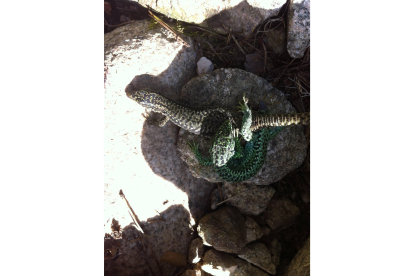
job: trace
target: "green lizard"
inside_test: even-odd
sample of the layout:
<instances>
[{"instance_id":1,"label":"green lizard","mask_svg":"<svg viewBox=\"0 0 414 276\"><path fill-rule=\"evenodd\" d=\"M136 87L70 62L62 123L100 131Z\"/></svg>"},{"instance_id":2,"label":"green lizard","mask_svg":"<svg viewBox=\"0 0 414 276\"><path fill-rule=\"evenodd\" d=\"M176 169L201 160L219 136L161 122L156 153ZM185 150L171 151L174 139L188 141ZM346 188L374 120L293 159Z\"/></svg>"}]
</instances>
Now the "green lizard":
<instances>
[{"instance_id":1,"label":"green lizard","mask_svg":"<svg viewBox=\"0 0 414 276\"><path fill-rule=\"evenodd\" d=\"M247 104L247 99L243 96L244 104L240 104L240 108L243 113L243 119L241 131L241 134L245 140L249 139L245 146L243 154L240 152L241 148L240 139L234 139L234 143L239 153L238 155L234 155L225 165L220 166L216 165L212 160L203 157L198 150L198 146L194 144L188 144L201 165L214 165L216 171L223 180L230 182L240 182L248 180L259 172L263 165L266 157L268 142L276 136L281 129L281 127L271 128L264 128L254 133L250 130L252 119L252 113ZM220 128L218 133L221 131L225 131L231 129L231 123L227 120ZM259 113L266 113L265 109L266 107L262 101L261 103ZM213 146L222 142L218 140L216 135Z\"/></svg>"}]
</instances>

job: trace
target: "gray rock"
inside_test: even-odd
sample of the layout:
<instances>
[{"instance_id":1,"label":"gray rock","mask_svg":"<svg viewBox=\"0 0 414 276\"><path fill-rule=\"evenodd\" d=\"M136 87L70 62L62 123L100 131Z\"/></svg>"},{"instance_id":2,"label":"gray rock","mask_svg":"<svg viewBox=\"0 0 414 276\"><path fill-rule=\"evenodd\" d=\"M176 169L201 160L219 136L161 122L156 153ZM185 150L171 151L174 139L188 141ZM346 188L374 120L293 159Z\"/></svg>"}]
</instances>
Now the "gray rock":
<instances>
[{"instance_id":1,"label":"gray rock","mask_svg":"<svg viewBox=\"0 0 414 276\"><path fill-rule=\"evenodd\" d=\"M292 0L288 12L288 21L287 50L290 56L294 58L299 58L303 57L305 51L310 45L310 0Z\"/></svg>"},{"instance_id":2,"label":"gray rock","mask_svg":"<svg viewBox=\"0 0 414 276\"><path fill-rule=\"evenodd\" d=\"M253 276L251 275L258 276L268 276L269 274L258 268L252 265L246 261L242 259L238 258L235 258L236 264L237 264L237 268L231 276Z\"/></svg>"},{"instance_id":3,"label":"gray rock","mask_svg":"<svg viewBox=\"0 0 414 276\"><path fill-rule=\"evenodd\" d=\"M150 87L168 97L176 99L182 86L196 75L196 56L191 39L187 39L191 47L184 47L182 43L175 40L173 36L163 29L148 30L148 21L138 21L121 27L104 35L104 59L105 67L104 114L105 118L104 147L104 233L111 233L111 219L115 218L123 228L132 222L125 203L119 196L119 191L122 190L139 219L158 260L165 252L170 251L185 254L188 249L188 245L193 238L191 229L208 208L209 197L215 185L201 179L194 178L188 170L187 165L180 159L176 146L176 139L179 128L169 122L164 128L149 126L141 115L145 109L125 96L125 87L132 89L143 87ZM166 263L161 264L164 273L173 267ZM133 267L139 263L130 258L131 264L125 266ZM145 221L156 219L150 225ZM113 269L122 269L118 266Z\"/></svg>"},{"instance_id":4,"label":"gray rock","mask_svg":"<svg viewBox=\"0 0 414 276\"><path fill-rule=\"evenodd\" d=\"M182 90L182 97L193 106L213 106L231 109L237 113L237 105L242 99L244 92L249 99L249 103L254 110L258 110L259 99L269 99L267 103L270 111L275 114L280 113L294 113L295 109L292 106L285 98L284 94L280 91L272 87L266 80L248 72L238 69L220 69L193 79L184 86ZM262 168L256 175L243 183L259 185L268 185L281 179L287 174L301 165L306 156L306 140L304 135L302 126L287 126L271 141L269 142L267 156ZM181 154L181 158L188 164L190 170L195 177L203 178L211 182L222 182L215 170L213 166L200 166L193 153L189 147L188 142L194 142L199 145L200 151L206 158L213 138L193 134L184 130L180 130L178 143L177 147Z\"/></svg>"},{"instance_id":5,"label":"gray rock","mask_svg":"<svg viewBox=\"0 0 414 276\"><path fill-rule=\"evenodd\" d=\"M267 42L271 51L276 54L280 54L284 53L287 49L286 48L287 46L286 29L282 26L279 27L266 33L267 38Z\"/></svg>"},{"instance_id":6,"label":"gray rock","mask_svg":"<svg viewBox=\"0 0 414 276\"><path fill-rule=\"evenodd\" d=\"M254 28L263 20L269 17L278 15L280 9L286 2L286 0L279 0L261 1L257 0L231 1L225 1L181 0L140 0L140 4L144 6L148 5L155 10L169 17L183 21L197 24L214 30L220 33L228 33L230 29L234 32L240 33L244 36L249 35Z\"/></svg>"},{"instance_id":7,"label":"gray rock","mask_svg":"<svg viewBox=\"0 0 414 276\"><path fill-rule=\"evenodd\" d=\"M201 263L197 263L193 269L189 269L184 272L183 276L210 276L212 275L208 273L201 269Z\"/></svg>"},{"instance_id":8,"label":"gray rock","mask_svg":"<svg viewBox=\"0 0 414 276\"><path fill-rule=\"evenodd\" d=\"M230 253L238 253L246 244L246 230L245 221L243 217L237 209L233 207L225 206L212 213L206 215L199 220L197 230L200 237L202 238L205 245L212 246L218 250Z\"/></svg>"},{"instance_id":9,"label":"gray rock","mask_svg":"<svg viewBox=\"0 0 414 276\"><path fill-rule=\"evenodd\" d=\"M201 238L197 238L193 240L192 240L189 247L188 254L188 263L198 263L201 259L202 255L203 257L204 249L203 241Z\"/></svg>"},{"instance_id":10,"label":"gray rock","mask_svg":"<svg viewBox=\"0 0 414 276\"><path fill-rule=\"evenodd\" d=\"M258 268L252 266L247 262L241 259L233 257L232 255L212 249L205 253L203 260L202 270L211 274L219 276L223 275L236 276L249 276L253 275L258 276L264 276L269 275Z\"/></svg>"},{"instance_id":11,"label":"gray rock","mask_svg":"<svg viewBox=\"0 0 414 276\"><path fill-rule=\"evenodd\" d=\"M275 275L276 271L276 267L274 263L272 263L271 256L267 248L263 243L258 242L254 242L247 245L242 249L238 255L241 258L249 262L250 263L255 265L273 275Z\"/></svg>"},{"instance_id":12,"label":"gray rock","mask_svg":"<svg viewBox=\"0 0 414 276\"><path fill-rule=\"evenodd\" d=\"M270 228L266 226L262 226L261 229L261 230L263 234L263 236L266 236L270 234L271 230Z\"/></svg>"},{"instance_id":13,"label":"gray rock","mask_svg":"<svg viewBox=\"0 0 414 276\"><path fill-rule=\"evenodd\" d=\"M197 74L200 75L210 72L214 70L214 66L212 62L208 59L204 57L201 57L199 61L197 63Z\"/></svg>"},{"instance_id":14,"label":"gray rock","mask_svg":"<svg viewBox=\"0 0 414 276\"><path fill-rule=\"evenodd\" d=\"M263 235L263 233L260 227L253 218L249 217L247 217L245 221L246 229L246 242L249 243L256 240L260 239Z\"/></svg>"},{"instance_id":15,"label":"gray rock","mask_svg":"<svg viewBox=\"0 0 414 276\"><path fill-rule=\"evenodd\" d=\"M237 264L234 257L229 254L212 249L207 251L204 255L203 259L202 270L213 275L223 275L223 272L227 272L227 275L233 275L232 273L236 270Z\"/></svg>"},{"instance_id":16,"label":"gray rock","mask_svg":"<svg viewBox=\"0 0 414 276\"><path fill-rule=\"evenodd\" d=\"M245 55L246 61L244 64L245 70L254 74L259 75L263 73L264 73L264 64L265 60L263 56L257 53L253 53L255 54L249 54ZM274 68L272 63L270 62L266 62L266 71L270 71Z\"/></svg>"},{"instance_id":17,"label":"gray rock","mask_svg":"<svg viewBox=\"0 0 414 276\"><path fill-rule=\"evenodd\" d=\"M112 256L104 261L104 269L105 275L119 275L134 276L132 275L142 276L151 275L151 271L154 271L155 275L161 275L161 272L158 268L157 264L147 251L141 250L141 246L139 242L130 242L133 240L138 238L138 234L134 227L126 226L122 234L122 239L105 239L104 249L108 249L115 248L115 252L122 253L113 259Z\"/></svg>"},{"instance_id":18,"label":"gray rock","mask_svg":"<svg viewBox=\"0 0 414 276\"><path fill-rule=\"evenodd\" d=\"M232 183L224 183L222 186L222 191L223 195L226 199L231 198L225 204L236 207L241 213L249 215L258 215L263 212L266 208L275 191L274 187L268 186L258 186L241 183L236 184Z\"/></svg>"},{"instance_id":19,"label":"gray rock","mask_svg":"<svg viewBox=\"0 0 414 276\"><path fill-rule=\"evenodd\" d=\"M279 230L292 224L300 214L299 208L292 203L290 199L272 199L263 214L265 218L266 222L272 230Z\"/></svg>"},{"instance_id":20,"label":"gray rock","mask_svg":"<svg viewBox=\"0 0 414 276\"><path fill-rule=\"evenodd\" d=\"M309 276L310 274L310 239L309 237L302 249L296 254L294 258L289 265L288 269L287 270L286 276Z\"/></svg>"},{"instance_id":21,"label":"gray rock","mask_svg":"<svg viewBox=\"0 0 414 276\"><path fill-rule=\"evenodd\" d=\"M265 243L270 253L271 257L271 261L276 267L279 265L280 261L280 257L282 249L282 247L279 241L275 238L274 238L269 241L265 241Z\"/></svg>"}]
</instances>

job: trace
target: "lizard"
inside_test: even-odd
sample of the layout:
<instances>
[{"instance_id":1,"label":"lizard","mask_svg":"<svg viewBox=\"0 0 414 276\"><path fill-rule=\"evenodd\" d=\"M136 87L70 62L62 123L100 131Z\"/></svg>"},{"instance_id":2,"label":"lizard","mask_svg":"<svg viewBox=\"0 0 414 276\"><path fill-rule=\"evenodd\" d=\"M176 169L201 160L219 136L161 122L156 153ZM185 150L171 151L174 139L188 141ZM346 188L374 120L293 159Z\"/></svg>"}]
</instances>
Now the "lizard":
<instances>
[{"instance_id":1,"label":"lizard","mask_svg":"<svg viewBox=\"0 0 414 276\"><path fill-rule=\"evenodd\" d=\"M243 97L244 104L240 104L240 109L244 115L243 116L243 120L241 134L245 140L249 139L245 146L244 153L240 153L241 148L240 139L236 138L234 142L239 154L234 156L225 164L221 166L214 164L213 160L203 157L198 150L198 145L189 143L189 145L194 154L201 165L214 165L216 171L221 179L230 182L240 182L248 180L259 172L263 165L266 157L268 142L271 140L281 131L282 127L270 128L263 128L253 133L250 129L252 121L252 113L247 104L247 99ZM266 106L261 100L258 114L266 114ZM231 123L227 120L220 128L218 133L223 129L231 129ZM216 139L217 134L214 141L214 144L222 142Z\"/></svg>"},{"instance_id":2,"label":"lizard","mask_svg":"<svg viewBox=\"0 0 414 276\"><path fill-rule=\"evenodd\" d=\"M150 124L162 127L169 121L190 132L207 136L216 135L215 140L216 142L210 150L213 158L214 165L219 166L223 166L235 153L238 158L242 150L234 150L236 146L240 148L235 142L239 129L232 129L231 122L235 122L234 118L238 119L238 115L233 113L229 110L222 108L207 107L197 108L191 107L179 102L170 100L157 93L142 90L138 90L126 94L129 98L135 101L144 107L154 112L163 114L165 117L159 121L150 119L148 113L144 116ZM309 124L309 113L289 114L278 115L255 113L246 108L245 112L251 112L250 116L244 116L242 120L249 120L249 123L242 122L241 134L248 142L252 136L252 132L265 128L279 126L284 126L294 124ZM224 127L219 132L220 126Z\"/></svg>"}]
</instances>

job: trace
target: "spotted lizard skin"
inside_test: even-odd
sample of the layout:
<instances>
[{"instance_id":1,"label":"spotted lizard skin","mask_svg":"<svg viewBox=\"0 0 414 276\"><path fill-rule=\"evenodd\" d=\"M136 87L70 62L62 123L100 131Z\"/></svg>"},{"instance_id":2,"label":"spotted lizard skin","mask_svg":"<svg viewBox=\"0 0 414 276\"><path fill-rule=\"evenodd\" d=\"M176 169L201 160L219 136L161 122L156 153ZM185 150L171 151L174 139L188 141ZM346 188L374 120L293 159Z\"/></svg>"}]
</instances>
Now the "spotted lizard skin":
<instances>
[{"instance_id":1,"label":"spotted lizard skin","mask_svg":"<svg viewBox=\"0 0 414 276\"><path fill-rule=\"evenodd\" d=\"M161 121L157 122L152 121L152 123L162 127L169 121L188 131L196 134L209 135L214 135L225 120L232 118L237 122L239 115L223 108L195 108L189 107L184 104L170 100L156 93L142 90L138 90L131 93L127 93L127 96L141 105L154 112L160 113L166 116ZM251 131L256 131L263 128L301 124L305 125L309 124L310 118L310 113L280 114L264 114L257 112L252 112L250 128ZM242 122L242 136L248 141L248 136L246 127L243 128L244 124Z\"/></svg>"}]
</instances>

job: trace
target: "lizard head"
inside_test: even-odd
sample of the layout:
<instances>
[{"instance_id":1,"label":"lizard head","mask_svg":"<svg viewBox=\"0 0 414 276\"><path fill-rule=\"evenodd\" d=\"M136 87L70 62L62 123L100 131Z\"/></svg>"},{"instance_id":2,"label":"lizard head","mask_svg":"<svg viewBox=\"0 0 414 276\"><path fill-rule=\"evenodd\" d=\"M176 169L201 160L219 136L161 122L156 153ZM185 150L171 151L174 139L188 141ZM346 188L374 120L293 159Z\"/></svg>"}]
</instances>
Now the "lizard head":
<instances>
[{"instance_id":1,"label":"lizard head","mask_svg":"<svg viewBox=\"0 0 414 276\"><path fill-rule=\"evenodd\" d=\"M129 98L135 101L141 105L147 108L152 108L155 101L153 100L157 98L157 97L161 97L158 94L150 92L143 90L135 90L137 91L127 92L126 94Z\"/></svg>"}]
</instances>

